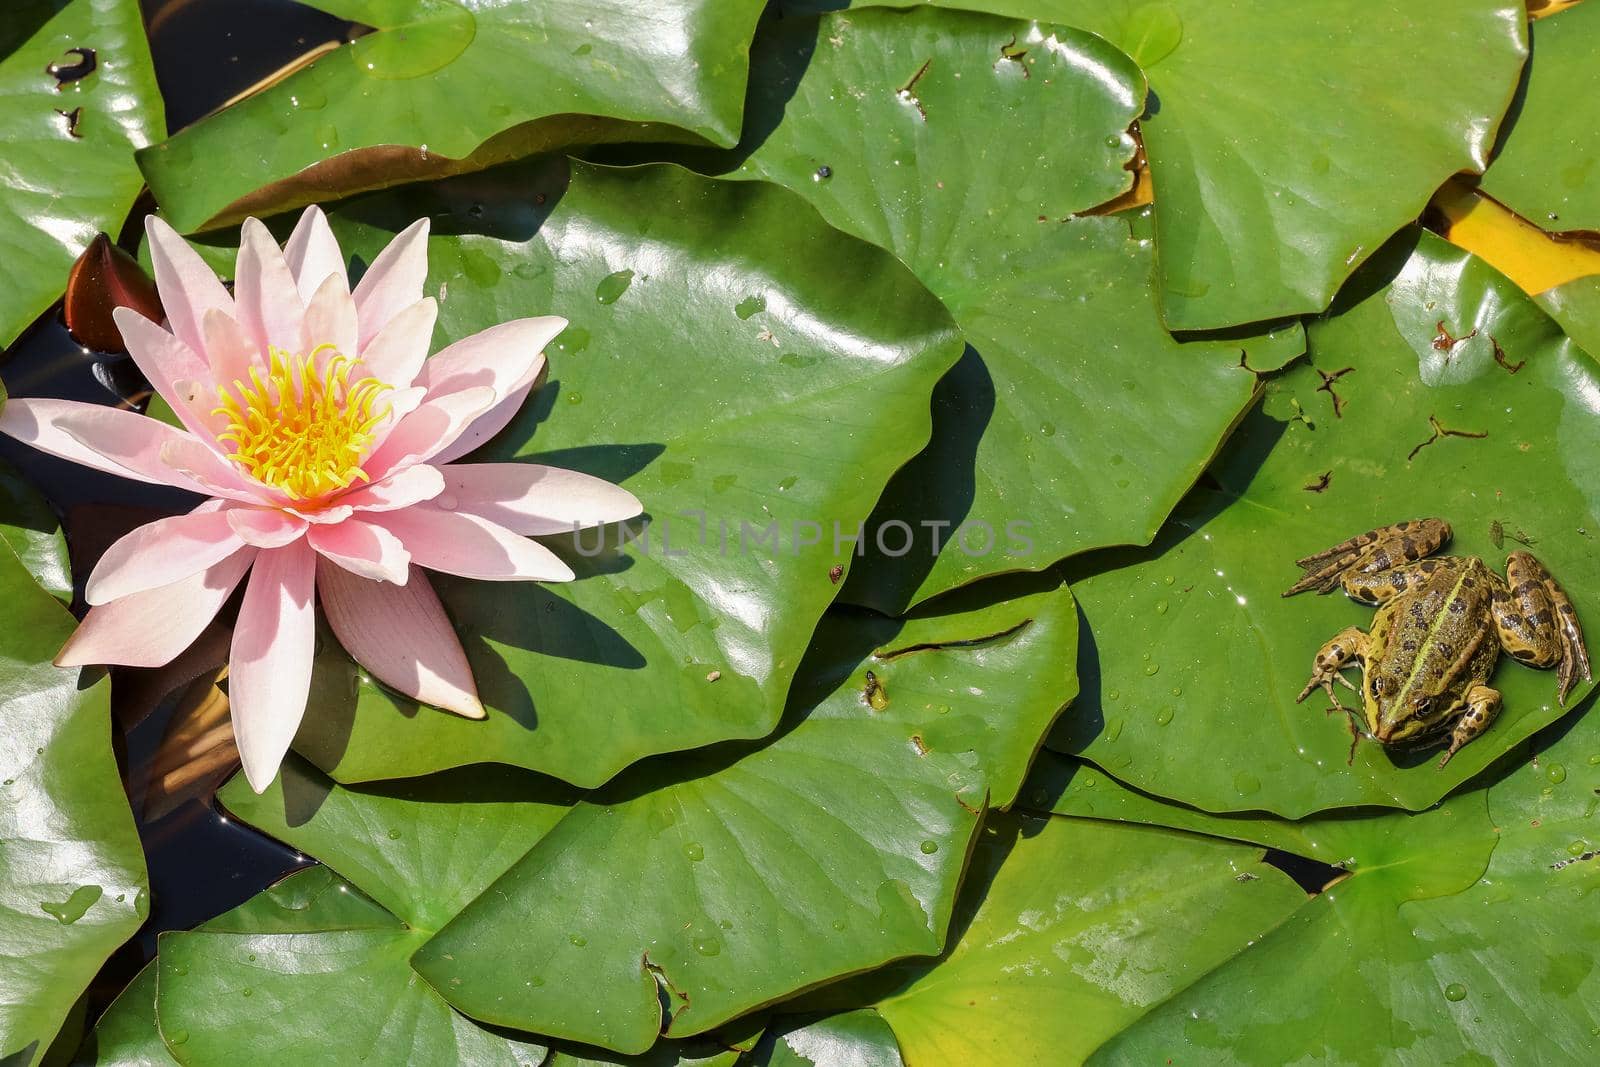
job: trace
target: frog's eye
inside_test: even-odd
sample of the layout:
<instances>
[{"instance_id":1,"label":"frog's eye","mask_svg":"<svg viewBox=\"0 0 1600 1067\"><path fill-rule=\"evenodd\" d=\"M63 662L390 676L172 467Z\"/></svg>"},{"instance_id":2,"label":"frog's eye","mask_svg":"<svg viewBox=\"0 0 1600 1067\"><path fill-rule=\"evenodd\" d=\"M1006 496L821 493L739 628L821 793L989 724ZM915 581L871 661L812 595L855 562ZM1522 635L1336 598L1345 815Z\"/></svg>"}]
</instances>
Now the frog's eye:
<instances>
[{"instance_id":1,"label":"frog's eye","mask_svg":"<svg viewBox=\"0 0 1600 1067\"><path fill-rule=\"evenodd\" d=\"M1413 703L1413 708L1416 714L1423 714L1428 711L1432 703L1432 698L1424 695L1414 698Z\"/></svg>"}]
</instances>

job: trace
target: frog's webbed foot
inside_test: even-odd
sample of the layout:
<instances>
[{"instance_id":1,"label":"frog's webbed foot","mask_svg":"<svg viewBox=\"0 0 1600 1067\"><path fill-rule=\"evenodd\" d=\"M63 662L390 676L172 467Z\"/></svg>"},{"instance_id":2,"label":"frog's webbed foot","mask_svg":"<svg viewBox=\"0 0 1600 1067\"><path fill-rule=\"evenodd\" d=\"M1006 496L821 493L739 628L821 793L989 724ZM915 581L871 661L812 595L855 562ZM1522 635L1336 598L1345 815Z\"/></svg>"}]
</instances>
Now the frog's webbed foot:
<instances>
[{"instance_id":1,"label":"frog's webbed foot","mask_svg":"<svg viewBox=\"0 0 1600 1067\"><path fill-rule=\"evenodd\" d=\"M1312 675L1296 699L1297 703L1303 702L1312 691L1320 687L1329 697L1334 709L1347 710L1340 701L1332 683L1337 681L1353 691L1358 690L1341 672L1351 661L1363 657L1367 646L1368 635L1356 627L1348 627L1324 644L1315 657Z\"/></svg>"},{"instance_id":2,"label":"frog's webbed foot","mask_svg":"<svg viewBox=\"0 0 1600 1067\"><path fill-rule=\"evenodd\" d=\"M1312 589L1326 595L1345 580L1348 589L1350 579L1377 574L1418 560L1438 550L1451 537L1451 528L1444 520L1431 518L1402 522L1373 530L1347 540L1326 550L1295 561L1305 572L1301 579L1281 595L1287 597ZM1369 600L1352 589L1352 595Z\"/></svg>"},{"instance_id":3,"label":"frog's webbed foot","mask_svg":"<svg viewBox=\"0 0 1600 1067\"><path fill-rule=\"evenodd\" d=\"M1502 698L1498 691L1486 686L1473 685L1464 696L1466 710L1451 731L1449 746L1438 764L1440 769L1446 766L1457 751L1466 744L1482 734L1490 726L1501 710Z\"/></svg>"},{"instance_id":4,"label":"frog's webbed foot","mask_svg":"<svg viewBox=\"0 0 1600 1067\"><path fill-rule=\"evenodd\" d=\"M1542 564L1529 553L1516 551L1507 558L1507 586L1494 588L1491 607L1502 646L1516 660L1538 668L1558 667L1558 702L1563 705L1581 670L1586 681L1592 677L1589 658L1577 613L1565 591Z\"/></svg>"}]
</instances>

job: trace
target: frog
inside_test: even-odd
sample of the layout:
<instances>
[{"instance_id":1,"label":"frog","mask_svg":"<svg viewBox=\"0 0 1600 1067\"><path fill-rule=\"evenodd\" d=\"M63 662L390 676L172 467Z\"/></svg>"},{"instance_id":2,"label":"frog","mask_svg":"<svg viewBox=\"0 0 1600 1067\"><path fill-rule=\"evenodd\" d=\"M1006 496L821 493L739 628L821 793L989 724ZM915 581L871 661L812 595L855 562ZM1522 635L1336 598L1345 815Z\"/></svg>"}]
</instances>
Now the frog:
<instances>
[{"instance_id":1,"label":"frog","mask_svg":"<svg viewBox=\"0 0 1600 1067\"><path fill-rule=\"evenodd\" d=\"M1443 769L1460 749L1489 730L1503 706L1500 692L1488 685L1502 651L1528 667L1557 670L1557 702L1563 708L1579 674L1593 680L1579 616L1565 590L1533 554L1515 550L1507 557L1504 579L1476 556L1434 556L1452 539L1452 526L1441 518L1425 518L1382 526L1296 561L1304 575L1281 595L1287 597L1313 590L1325 595L1340 587L1351 599L1378 607L1369 632L1351 625L1333 636L1316 652L1311 677L1297 698L1300 703L1320 687L1339 709L1351 714L1352 732L1393 748L1422 748L1448 743L1438 766ZM1362 697L1360 709L1345 708L1334 687L1336 680ZM1343 672L1359 662L1362 684L1355 687Z\"/></svg>"}]
</instances>

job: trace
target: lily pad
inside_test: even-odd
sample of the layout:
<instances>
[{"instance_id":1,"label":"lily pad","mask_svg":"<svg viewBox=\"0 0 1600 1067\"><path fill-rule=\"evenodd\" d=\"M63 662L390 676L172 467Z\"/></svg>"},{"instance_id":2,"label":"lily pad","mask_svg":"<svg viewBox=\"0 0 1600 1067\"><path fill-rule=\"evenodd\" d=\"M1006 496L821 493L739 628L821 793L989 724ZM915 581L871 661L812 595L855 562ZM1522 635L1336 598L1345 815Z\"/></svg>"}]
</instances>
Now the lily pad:
<instances>
[{"instance_id":1,"label":"lily pad","mask_svg":"<svg viewBox=\"0 0 1600 1067\"><path fill-rule=\"evenodd\" d=\"M308 5L376 29L319 58L281 82L139 154L139 162L168 220L184 231L220 225L366 190L468 171L551 149L623 138L657 141L696 140L729 145L737 138L746 80L748 44L763 5L760 0L694 0L649 8L592 0L568 0L555 4L504 3L499 0L308 0ZM206 166L207 159L241 160L246 165Z\"/></svg>"},{"instance_id":2,"label":"lily pad","mask_svg":"<svg viewBox=\"0 0 1600 1067\"><path fill-rule=\"evenodd\" d=\"M550 349L550 379L478 458L531 459L624 483L645 504L646 524L549 540L580 578L559 587L440 580L436 585L466 647L489 718L481 722L428 712L379 688L330 648L297 748L342 781L393 778L486 761L523 765L589 788L644 756L771 732L803 649L851 563L849 538L868 516L890 474L928 440L930 392L962 348L949 315L892 256L831 229L792 195L771 186L714 182L670 166L609 170L547 159L369 198L332 215L342 245L364 259L413 219L433 218L429 287L440 296L440 334L450 340L533 312L565 315L572 324ZM760 320L740 318L736 308L755 295L769 308Z\"/></svg>"},{"instance_id":3,"label":"lily pad","mask_svg":"<svg viewBox=\"0 0 1600 1067\"><path fill-rule=\"evenodd\" d=\"M816 995L823 1002L867 994L890 1027L908 1063L1075 1063L1168 997L1235 956L1294 914L1307 898L1282 872L1262 863L1259 848L1155 828L1019 814L989 818L957 908L959 936L937 962L906 962Z\"/></svg>"},{"instance_id":4,"label":"lily pad","mask_svg":"<svg viewBox=\"0 0 1600 1067\"><path fill-rule=\"evenodd\" d=\"M0 255L11 265L0 293L0 350L6 347L62 293L70 266L99 231L118 231L143 183L131 154L164 133L163 111L137 0L12 0L0 30L0 143L6 144L3 185L6 209L0 216Z\"/></svg>"},{"instance_id":5,"label":"lily pad","mask_svg":"<svg viewBox=\"0 0 1600 1067\"><path fill-rule=\"evenodd\" d=\"M1596 886L1595 787L1600 786L1600 720L1588 714L1532 761L1520 761L1491 788L1452 798L1431 813L1317 817L1302 824L1305 835L1319 840L1353 872L1305 905L1294 918L1140 1020L1102 1049L1095 1062L1124 1063L1180 1056L1185 1062L1280 1063L1314 1047L1328 1063L1416 1062L1521 1061L1532 1051L1555 1060L1582 1059L1592 1044L1600 979L1584 946L1600 934L1586 901ZM1161 805L1175 824L1192 828L1209 819L1215 832L1235 834L1241 822ZM1505 908L1517 908L1516 936L1505 936ZM1094 791L1102 796L1117 787L1102 777ZM1082 811L1083 804L1069 799L1057 807Z\"/></svg>"},{"instance_id":6,"label":"lily pad","mask_svg":"<svg viewBox=\"0 0 1600 1067\"><path fill-rule=\"evenodd\" d=\"M301 932L389 925L391 916L326 867L316 866L299 871L226 913L203 924L201 929L235 932ZM86 1038L74 1061L85 1067L164 1067L180 1062L173 1058L156 1021L157 965L153 960L123 989Z\"/></svg>"},{"instance_id":7,"label":"lily pad","mask_svg":"<svg viewBox=\"0 0 1600 1067\"><path fill-rule=\"evenodd\" d=\"M1441 0L1422 9L1380 0L1333 0L1312 4L1264 4L1238 0L938 0L942 6L976 8L1010 16L1039 18L1092 31L1133 57L1149 78L1151 95L1139 124L1155 187L1162 317L1170 330L1216 329L1324 309L1357 265L1419 214L1435 190L1457 171L1483 171L1501 118L1512 98L1527 51L1526 11L1522 0ZM844 6L836 0L788 0L799 11ZM856 6L909 6L912 0L869 0Z\"/></svg>"},{"instance_id":8,"label":"lily pad","mask_svg":"<svg viewBox=\"0 0 1600 1067\"><path fill-rule=\"evenodd\" d=\"M1562 327L1578 345L1591 354L1600 352L1600 274L1576 279L1536 295L1535 299Z\"/></svg>"},{"instance_id":9,"label":"lily pad","mask_svg":"<svg viewBox=\"0 0 1600 1067\"><path fill-rule=\"evenodd\" d=\"M935 442L894 480L868 526L863 565L845 595L852 601L893 612L989 574L1042 568L1068 555L1105 545L1145 543L1209 460L1252 396L1255 377L1240 367L1242 349L1254 367L1269 368L1302 351L1298 324L1264 335L1180 344L1163 329L1152 296L1154 257L1149 241L1122 219L1072 217L1127 190L1134 143L1126 130L1145 102L1143 77L1127 58L1092 34L1013 19L926 8L907 12L863 10L817 18L769 18L755 44L745 142L731 154L698 157L695 165L736 178L762 178L787 186L814 204L832 224L894 251L948 305L973 347L935 394Z\"/></svg>"},{"instance_id":10,"label":"lily pad","mask_svg":"<svg viewBox=\"0 0 1600 1067\"><path fill-rule=\"evenodd\" d=\"M750 1067L905 1067L894 1033L882 1016L870 1009L861 1009L813 1020L789 1020L788 1025L772 1028L749 1058Z\"/></svg>"},{"instance_id":11,"label":"lily pad","mask_svg":"<svg viewBox=\"0 0 1600 1067\"><path fill-rule=\"evenodd\" d=\"M744 1061L745 1054L755 1048L763 1033L763 1023L757 1019L739 1021L720 1031L682 1040L661 1040L642 1054L631 1056L568 1042L552 1042L549 1055L541 1067L731 1067Z\"/></svg>"},{"instance_id":12,"label":"lily pad","mask_svg":"<svg viewBox=\"0 0 1600 1067\"><path fill-rule=\"evenodd\" d=\"M0 462L0 538L23 565L37 583L64 603L72 601L73 589L67 546L59 523L46 500L8 464Z\"/></svg>"},{"instance_id":13,"label":"lily pad","mask_svg":"<svg viewBox=\"0 0 1600 1067\"><path fill-rule=\"evenodd\" d=\"M1296 821L1248 812L1217 814L1175 804L1138 791L1078 759L1046 750L1039 755L1019 800L1019 806L1032 811L1108 821L1152 825L1266 846L1336 867L1351 860L1339 836L1329 837L1321 831L1342 820L1370 817L1357 812L1337 813Z\"/></svg>"},{"instance_id":14,"label":"lily pad","mask_svg":"<svg viewBox=\"0 0 1600 1067\"><path fill-rule=\"evenodd\" d=\"M1299 576L1294 560L1381 525L1433 515L1455 529L1449 553L1480 556L1497 568L1510 549L1534 552L1566 587L1591 631L1600 628L1600 565L1592 546L1600 531L1600 497L1593 459L1600 444L1600 371L1527 296L1486 264L1437 238L1413 232L1394 244L1358 278L1333 312L1310 328L1311 359L1269 382L1262 406L1248 417L1212 469L1213 481L1190 494L1151 549L1107 554L1082 566L1083 580L1074 584L1093 639L1084 643L1085 693L1048 744L1081 754L1141 790L1211 811L1262 810L1293 818L1324 809L1365 804L1425 809L1565 710L1557 704L1555 676L1504 659L1490 682L1504 694L1504 711L1490 729L1439 770L1437 752L1392 752L1373 742L1355 743L1344 713L1324 714L1324 697L1295 703L1319 646L1345 626L1370 626L1373 611L1340 595L1280 597ZM1580 682L1567 707L1584 700L1591 687Z\"/></svg>"},{"instance_id":15,"label":"lily pad","mask_svg":"<svg viewBox=\"0 0 1600 1067\"><path fill-rule=\"evenodd\" d=\"M1523 88L1507 119L1508 127L1492 164L1483 176L1482 189L1543 229L1600 231L1600 145L1593 134L1600 120L1596 96L1600 89L1600 71L1594 61L1594 42L1600 31L1600 10L1581 4L1534 22L1530 28L1531 52Z\"/></svg>"},{"instance_id":16,"label":"lily pad","mask_svg":"<svg viewBox=\"0 0 1600 1067\"><path fill-rule=\"evenodd\" d=\"M0 683L6 714L0 721L0 1061L26 1067L45 1053L72 1008L109 955L136 930L147 914L147 880L141 849L111 747L109 681L101 674L56 668L51 661L76 625L63 606L36 582L6 539L0 539L0 598L6 605L6 624L0 628Z\"/></svg>"},{"instance_id":17,"label":"lily pad","mask_svg":"<svg viewBox=\"0 0 1600 1067\"><path fill-rule=\"evenodd\" d=\"M1065 588L902 622L863 612L840 613L826 620L799 676L783 733L761 746L729 746L644 764L578 804L558 826L416 955L414 965L453 1004L477 1018L636 1054L657 1039L697 1034L812 985L908 955L932 955L942 947L957 887L985 803L1004 806L1014 799L1040 732L1075 691L1068 660L1076 639L1076 611ZM638 892L638 872L648 870L651 892Z\"/></svg>"},{"instance_id":18,"label":"lily pad","mask_svg":"<svg viewBox=\"0 0 1600 1067\"><path fill-rule=\"evenodd\" d=\"M545 1048L520 1037L486 1029L455 1013L413 973L407 959L461 904L481 891L562 816L572 796L565 787L512 768L479 769L360 789L341 788L301 761L290 761L268 791L258 797L238 776L219 795L232 812L300 848L325 855L376 903L340 908L338 900L316 904L325 893L278 891L278 919L268 922L254 911L196 932L163 935L158 953L157 1014L164 1041L179 1063L273 1063L368 1058L383 1062L462 1062L530 1066L543 1060Z\"/></svg>"}]
</instances>

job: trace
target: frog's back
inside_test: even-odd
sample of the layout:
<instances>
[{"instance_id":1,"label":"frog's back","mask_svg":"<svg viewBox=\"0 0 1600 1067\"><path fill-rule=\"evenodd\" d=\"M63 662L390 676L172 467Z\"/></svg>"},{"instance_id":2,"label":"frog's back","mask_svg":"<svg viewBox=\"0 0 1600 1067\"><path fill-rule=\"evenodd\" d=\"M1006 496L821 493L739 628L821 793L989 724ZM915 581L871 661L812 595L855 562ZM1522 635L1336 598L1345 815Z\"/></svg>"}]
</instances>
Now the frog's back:
<instances>
[{"instance_id":1,"label":"frog's back","mask_svg":"<svg viewBox=\"0 0 1600 1067\"><path fill-rule=\"evenodd\" d=\"M1466 557L1439 568L1424 584L1395 596L1380 607L1371 629L1374 642L1380 652L1371 684L1374 698L1381 694L1386 703L1397 703L1419 695L1436 696L1485 679L1475 676L1485 669L1479 651L1485 643L1493 643L1491 612L1492 579L1481 560ZM1494 663L1490 655L1486 670L1492 671Z\"/></svg>"}]
</instances>

